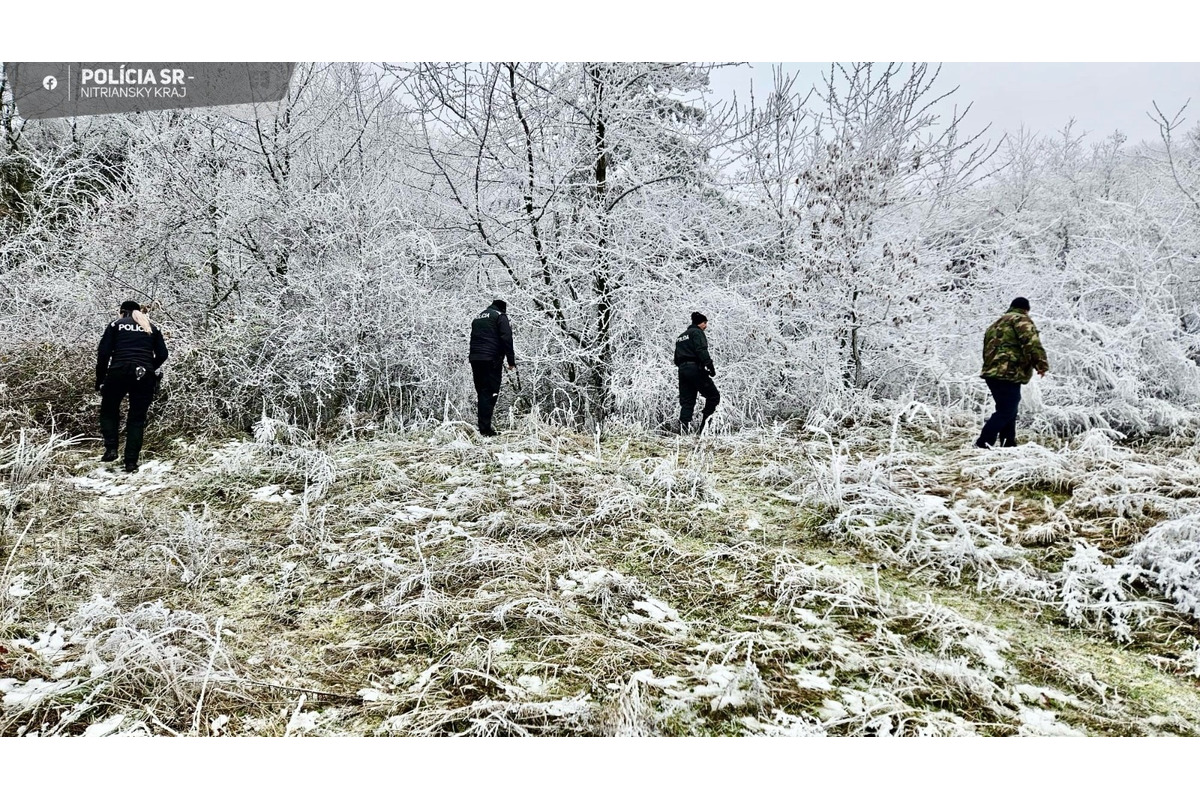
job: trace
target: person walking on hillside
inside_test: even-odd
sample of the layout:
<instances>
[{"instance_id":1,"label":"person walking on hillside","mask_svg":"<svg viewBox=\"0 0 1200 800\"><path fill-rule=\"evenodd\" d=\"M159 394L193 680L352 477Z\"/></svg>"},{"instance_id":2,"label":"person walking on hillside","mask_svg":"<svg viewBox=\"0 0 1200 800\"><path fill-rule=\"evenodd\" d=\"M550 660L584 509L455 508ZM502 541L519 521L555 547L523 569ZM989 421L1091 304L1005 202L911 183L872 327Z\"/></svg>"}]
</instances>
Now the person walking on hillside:
<instances>
[{"instance_id":1,"label":"person walking on hillside","mask_svg":"<svg viewBox=\"0 0 1200 800\"><path fill-rule=\"evenodd\" d=\"M497 435L492 426L492 418L501 385L504 362L507 358L509 371L515 369L515 358L511 326L506 313L506 302L497 298L491 305L476 316L472 323L469 356L478 402L478 427L481 435L489 437Z\"/></svg>"},{"instance_id":2,"label":"person walking on hillside","mask_svg":"<svg viewBox=\"0 0 1200 800\"><path fill-rule=\"evenodd\" d=\"M712 379L716 373L708 348L706 334L708 323L707 317L699 312L692 312L690 326L676 338L674 362L678 369L680 412L679 434L688 432L693 418L697 395L702 395L706 400L697 434L702 432L708 419L712 415L720 401L720 394Z\"/></svg>"},{"instance_id":3,"label":"person walking on hillside","mask_svg":"<svg viewBox=\"0 0 1200 800\"><path fill-rule=\"evenodd\" d=\"M121 401L128 395L129 403L125 434L124 467L125 472L137 472L146 416L161 375L158 371L169 356L161 330L150 321L137 301L127 300L120 305L120 316L106 327L98 346L95 389L101 396L99 421L105 447L101 462L111 462L118 458Z\"/></svg>"},{"instance_id":4,"label":"person walking on hillside","mask_svg":"<svg viewBox=\"0 0 1200 800\"><path fill-rule=\"evenodd\" d=\"M1037 329L1029 315L1030 303L1025 297L1016 297L1007 312L987 328L984 336L982 377L986 382L995 402L996 409L986 422L975 444L976 448L993 447L998 443L1003 447L1016 446L1016 425L1022 385L1029 382L1035 369L1041 377L1050 369Z\"/></svg>"}]
</instances>

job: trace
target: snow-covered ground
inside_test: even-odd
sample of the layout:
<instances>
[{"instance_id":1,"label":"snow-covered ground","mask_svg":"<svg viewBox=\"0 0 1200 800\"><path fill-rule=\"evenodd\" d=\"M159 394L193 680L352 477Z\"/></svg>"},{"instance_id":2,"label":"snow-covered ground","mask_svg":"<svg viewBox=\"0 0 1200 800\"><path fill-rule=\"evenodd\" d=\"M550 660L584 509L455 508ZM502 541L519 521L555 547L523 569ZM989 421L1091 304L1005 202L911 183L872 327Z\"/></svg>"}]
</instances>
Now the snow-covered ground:
<instances>
[{"instance_id":1,"label":"snow-covered ground","mask_svg":"<svg viewBox=\"0 0 1200 800\"><path fill-rule=\"evenodd\" d=\"M1038 735L1200 733L1200 594L1200 446L1193 438L1126 446L1104 431L997 451L970 450L974 421L925 407L878 405L798 425L695 440L612 431L601 441L529 420L495 440L483 440L461 422L361 440L317 442L283 423L264 419L252 441L178 441L159 447L134 476L97 464L95 452L73 440L46 438L38 451L6 449L0 550L0 735L209 735L470 734Z\"/></svg>"}]
</instances>

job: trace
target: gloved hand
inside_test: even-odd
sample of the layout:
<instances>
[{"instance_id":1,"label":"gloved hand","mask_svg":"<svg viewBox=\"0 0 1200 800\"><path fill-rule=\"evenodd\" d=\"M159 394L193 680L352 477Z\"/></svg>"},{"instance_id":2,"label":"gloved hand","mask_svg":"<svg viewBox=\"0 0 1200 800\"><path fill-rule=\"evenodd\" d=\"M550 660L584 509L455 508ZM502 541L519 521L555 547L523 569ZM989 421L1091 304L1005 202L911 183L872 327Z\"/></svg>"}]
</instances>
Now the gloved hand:
<instances>
[{"instance_id":1,"label":"gloved hand","mask_svg":"<svg viewBox=\"0 0 1200 800\"><path fill-rule=\"evenodd\" d=\"M101 393L103 385L100 381L97 381L94 386L95 393Z\"/></svg>"},{"instance_id":2,"label":"gloved hand","mask_svg":"<svg viewBox=\"0 0 1200 800\"><path fill-rule=\"evenodd\" d=\"M711 377L715 377L716 373L715 366L710 363L706 366L706 370L707 374Z\"/></svg>"}]
</instances>

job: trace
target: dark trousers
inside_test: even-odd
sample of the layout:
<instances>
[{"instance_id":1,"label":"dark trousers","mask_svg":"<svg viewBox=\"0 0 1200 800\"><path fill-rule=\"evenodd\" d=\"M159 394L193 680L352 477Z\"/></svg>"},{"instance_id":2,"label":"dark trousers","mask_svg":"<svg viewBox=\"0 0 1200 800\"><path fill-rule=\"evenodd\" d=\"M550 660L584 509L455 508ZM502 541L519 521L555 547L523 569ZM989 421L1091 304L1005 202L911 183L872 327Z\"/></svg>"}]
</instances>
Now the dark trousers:
<instances>
[{"instance_id":1,"label":"dark trousers","mask_svg":"<svg viewBox=\"0 0 1200 800\"><path fill-rule=\"evenodd\" d=\"M687 362L679 366L678 371L679 376L680 418L681 423L690 423L693 418L697 395L702 395L706 401L702 414L702 424L712 415L720 401L720 393L710 377L698 363Z\"/></svg>"},{"instance_id":2,"label":"dark trousers","mask_svg":"<svg viewBox=\"0 0 1200 800\"><path fill-rule=\"evenodd\" d=\"M998 438L1000 446L1009 447L1016 445L1016 423L1022 385L1016 382L992 378L984 378L996 404L996 410L986 422L976 443L977 446L995 446Z\"/></svg>"},{"instance_id":3,"label":"dark trousers","mask_svg":"<svg viewBox=\"0 0 1200 800\"><path fill-rule=\"evenodd\" d=\"M484 433L492 432L492 419L502 381L503 359L491 361L470 361L472 372L478 399L478 426L480 431Z\"/></svg>"},{"instance_id":4,"label":"dark trousers","mask_svg":"<svg viewBox=\"0 0 1200 800\"><path fill-rule=\"evenodd\" d=\"M101 393L100 426L106 449L117 450L121 418L120 407L125 395L130 396L126 423L124 461L130 465L137 464L142 446L146 415L157 385L157 377L147 369L142 378L138 380L136 369L133 365L119 365L111 368L106 374Z\"/></svg>"}]
</instances>

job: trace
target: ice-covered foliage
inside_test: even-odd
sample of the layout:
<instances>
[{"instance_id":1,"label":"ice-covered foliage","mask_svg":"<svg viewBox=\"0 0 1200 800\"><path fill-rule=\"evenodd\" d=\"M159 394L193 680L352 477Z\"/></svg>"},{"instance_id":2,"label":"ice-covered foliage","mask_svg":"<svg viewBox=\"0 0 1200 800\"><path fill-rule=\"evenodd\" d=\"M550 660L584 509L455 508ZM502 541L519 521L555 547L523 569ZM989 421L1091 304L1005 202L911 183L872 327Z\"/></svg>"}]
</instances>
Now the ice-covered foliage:
<instances>
[{"instance_id":1,"label":"ice-covered foliage","mask_svg":"<svg viewBox=\"0 0 1200 800\"><path fill-rule=\"evenodd\" d=\"M781 73L768 99L749 108L721 107L707 89L714 65L666 63L302 64L283 104L64 121L25 121L0 177L0 733L423 734L1014 734L1195 732L1196 596L1200 504L1200 216L1195 211L1200 140L1164 117L1162 148L1127 148L1122 138L1014 135L999 152L960 115L935 122L923 109L943 88L928 65L833 65L814 93ZM84 456L77 434L95 436L94 344L126 296L148 301L171 349L138 474L127 476ZM979 375L981 333L1018 294L1030 298L1052 370L1023 387L1019 447L982 451L968 447L992 402ZM466 353L469 320L495 296L507 299L521 371L504 375L494 441L478 436ZM723 402L701 438L652 436L678 414L672 344L694 309L704 311ZM1145 660L1118 670L1104 665L1114 641Z\"/></svg>"},{"instance_id":2,"label":"ice-covered foliage","mask_svg":"<svg viewBox=\"0 0 1200 800\"><path fill-rule=\"evenodd\" d=\"M1158 523L1134 546L1123 560L1132 569L1138 569L1180 611L1200 622L1200 513Z\"/></svg>"},{"instance_id":3,"label":"ice-covered foliage","mask_svg":"<svg viewBox=\"0 0 1200 800\"><path fill-rule=\"evenodd\" d=\"M937 462L911 453L892 451L873 458L858 458L854 464L845 445L829 452L827 464L813 459L809 470L816 480L806 479L798 501L821 508L830 519L822 527L837 539L848 540L892 562L920 568L931 568L952 583L960 582L965 571L984 577L997 573L1004 563L1017 560L1016 554L988 518L977 514L968 503L921 491L937 481Z\"/></svg>"},{"instance_id":4,"label":"ice-covered foliage","mask_svg":"<svg viewBox=\"0 0 1200 800\"><path fill-rule=\"evenodd\" d=\"M1130 641L1134 628L1141 625L1154 614L1156 603L1134 600L1130 584L1139 577L1139 571L1120 562L1114 563L1098 548L1081 541L1075 544L1075 553L1063 563L1061 575L1061 602L1068 621L1073 625L1094 625L1111 626L1114 634L1120 641Z\"/></svg>"},{"instance_id":5,"label":"ice-covered foliage","mask_svg":"<svg viewBox=\"0 0 1200 800\"><path fill-rule=\"evenodd\" d=\"M629 429L600 441L530 418L500 439L485 440L461 423L428 423L405 432L322 440L268 415L244 441L176 443L169 459L123 479L72 448L58 452L41 482L44 517L27 504L15 507L8 537L0 621L0 725L10 734L132 735L551 734L957 735L1196 732L1200 715L1187 674L1195 668L1194 637L1177 620L1187 614L1194 561L1187 517L1165 519L1155 502L1096 510L1061 494L1157 474L1170 502L1187 503L1194 469L1186 448L1144 454L1102 436L980 453L946 446L966 433L953 416L917 403L829 407L808 432L779 428L687 440L650 438ZM1115 668L1111 654L1122 643L1160 660ZM1038 525L1069 527L1061 536L1025 537ZM1126 520L1116 540L1110 513Z\"/></svg>"},{"instance_id":6,"label":"ice-covered foliage","mask_svg":"<svg viewBox=\"0 0 1200 800\"><path fill-rule=\"evenodd\" d=\"M1011 449L959 451L950 457L910 452L910 439L894 426L889 436L877 427L868 436L844 435L838 445L825 426L813 430L820 436L803 453L809 467L795 483L797 494L783 493L789 500L820 511L821 529L837 541L850 542L886 562L930 573L954 584L969 575L980 589L1058 609L1069 624L1103 630L1126 642L1161 620L1169 599L1181 613L1194 614L1195 552L1189 535L1200 498L1200 473L1190 449L1174 448L1151 458L1118 442L1124 437L1114 431L1092 430L1066 442L1045 445L1032 442ZM1058 547L1071 548L1059 558L1037 557L1039 547L1049 556ZM855 447L865 447L872 454L852 456Z\"/></svg>"},{"instance_id":7,"label":"ice-covered foliage","mask_svg":"<svg viewBox=\"0 0 1200 800\"><path fill-rule=\"evenodd\" d=\"M837 65L813 92L782 74L766 102L753 108L724 108L706 88L714 66L697 64L478 64L370 67L358 64L302 64L280 115L240 108L92 119L84 129L59 121L29 121L7 176L26 175L19 211L0 213L0 259L6 279L0 299L0 404L32 420L83 430L95 417L89 370L95 339L125 294L149 301L173 351L155 413L159 423L181 428L250 427L263 411L311 430L332 425L357 432L425 420L470 419L473 395L464 360L469 319L497 294L508 298L522 369L502 390L501 416L535 409L560 423L589 428L613 417L651 429L674 415L675 391L670 347L694 308L706 311L724 399L714 431L795 417L855 395L914 399L975 414L989 401L978 375L981 332L1017 294L1031 298L1052 370L1026 387L1025 420L1041 432L1067 434L1104 427L1140 436L1196 430L1200 399L1200 296L1196 279L1200 219L1188 211L1197 139L1177 129L1172 151L1132 149L1118 136L1093 141L1068 128L1058 135L1010 137L995 155L968 115L935 122L919 108L943 89L936 68L925 65ZM266 124L281 133L268 142L255 135Z\"/></svg>"},{"instance_id":8,"label":"ice-covered foliage","mask_svg":"<svg viewBox=\"0 0 1200 800\"><path fill-rule=\"evenodd\" d=\"M32 638L11 640L19 657L8 677L0 679L0 693L3 697L0 731L12 735L49 735L62 734L107 735L118 731L160 733L186 729L190 711L200 715L205 698L228 698L234 677L229 654L221 642L221 631L201 614L167 607L160 601L122 610L112 600L97 596L81 605L62 625L51 625Z\"/></svg>"}]
</instances>

